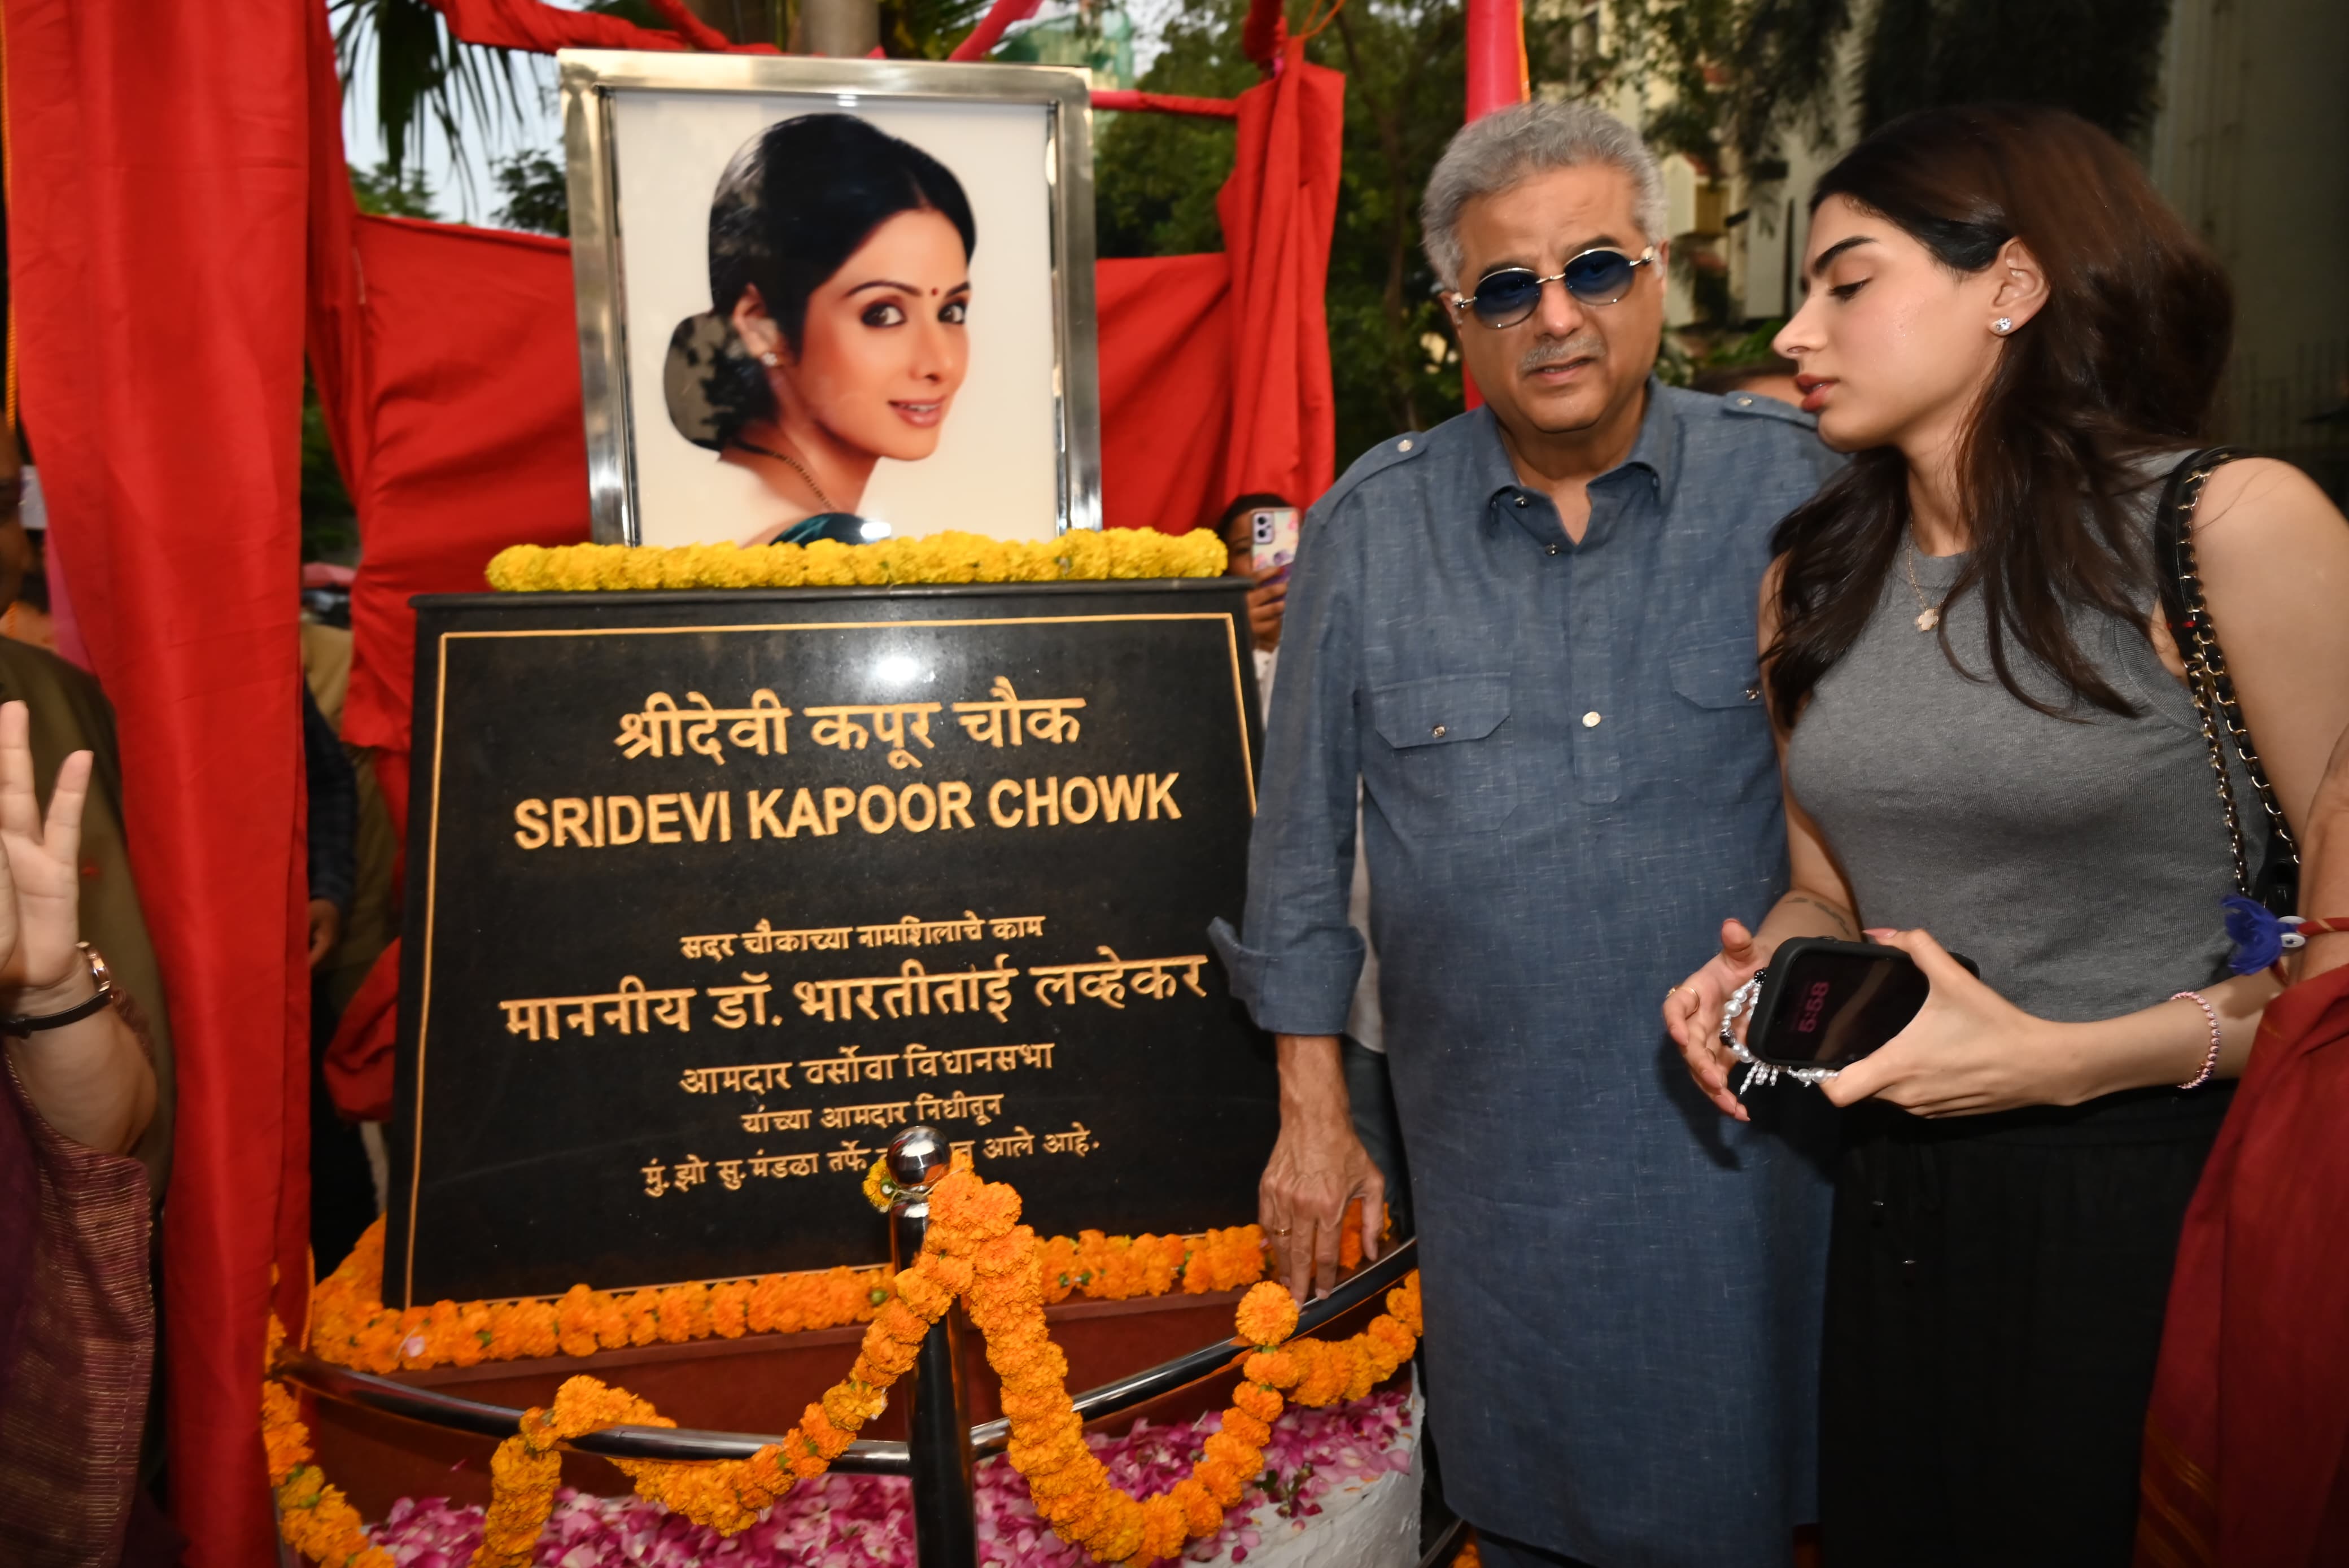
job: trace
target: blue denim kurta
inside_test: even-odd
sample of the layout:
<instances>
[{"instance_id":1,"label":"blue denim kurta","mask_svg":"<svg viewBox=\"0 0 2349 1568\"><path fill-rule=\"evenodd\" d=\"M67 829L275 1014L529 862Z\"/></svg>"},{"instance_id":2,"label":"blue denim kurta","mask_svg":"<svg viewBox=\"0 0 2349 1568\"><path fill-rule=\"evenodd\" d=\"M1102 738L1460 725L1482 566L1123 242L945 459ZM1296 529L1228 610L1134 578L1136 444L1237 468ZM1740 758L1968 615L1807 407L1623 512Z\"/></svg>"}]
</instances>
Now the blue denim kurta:
<instances>
[{"instance_id":1,"label":"blue denim kurta","mask_svg":"<svg viewBox=\"0 0 2349 1568\"><path fill-rule=\"evenodd\" d=\"M1571 543L1549 499L1519 484L1487 409L1385 444L1357 463L1313 510L1302 531L1269 723L1242 941L1216 933L1237 993L1268 1031L1339 1033L1362 952L1346 917L1360 776L1389 1054L1422 1243L1430 1408L1448 1500L1478 1526L1611 1568L1784 1563L1793 1524L1812 1518L1816 1381L1827 1211L1825 1103L1806 1089L1760 1094L1754 1126L1729 1122L1695 1094L1660 1023L1664 991L1713 950L1724 914L1757 921L1785 885L1781 798L1772 739L1755 686L1755 605L1772 527L1833 469L1804 415L1763 398L1704 397L1655 384L1631 458L1591 482L1588 532Z\"/></svg>"}]
</instances>

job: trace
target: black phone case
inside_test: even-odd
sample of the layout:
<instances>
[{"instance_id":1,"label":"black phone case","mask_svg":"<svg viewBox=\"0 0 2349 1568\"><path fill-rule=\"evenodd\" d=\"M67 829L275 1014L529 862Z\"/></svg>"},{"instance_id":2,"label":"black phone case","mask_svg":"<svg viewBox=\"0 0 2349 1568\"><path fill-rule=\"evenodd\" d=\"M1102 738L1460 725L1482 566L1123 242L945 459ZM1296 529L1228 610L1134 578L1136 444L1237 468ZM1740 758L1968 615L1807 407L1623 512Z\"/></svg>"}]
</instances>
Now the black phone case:
<instances>
[{"instance_id":1,"label":"black phone case","mask_svg":"<svg viewBox=\"0 0 2349 1568\"><path fill-rule=\"evenodd\" d=\"M1853 943L1809 937L1788 940L1773 954L1744 1037L1750 1055L1773 1066L1839 1068L1864 1057L1896 1036L1924 1005L1930 985L1913 959L1898 948L1869 943ZM1788 999L1806 996L1822 967L1817 959L1855 959L1889 966L1880 984L1892 989L1878 1001L1862 996L1857 1005L1873 1005L1880 1009L1871 1037L1853 1048L1825 1056L1792 1049L1785 1043L1794 1024L1793 1009L1801 1004ZM1970 958L1952 953L1956 961L1979 977L1979 968Z\"/></svg>"}]
</instances>

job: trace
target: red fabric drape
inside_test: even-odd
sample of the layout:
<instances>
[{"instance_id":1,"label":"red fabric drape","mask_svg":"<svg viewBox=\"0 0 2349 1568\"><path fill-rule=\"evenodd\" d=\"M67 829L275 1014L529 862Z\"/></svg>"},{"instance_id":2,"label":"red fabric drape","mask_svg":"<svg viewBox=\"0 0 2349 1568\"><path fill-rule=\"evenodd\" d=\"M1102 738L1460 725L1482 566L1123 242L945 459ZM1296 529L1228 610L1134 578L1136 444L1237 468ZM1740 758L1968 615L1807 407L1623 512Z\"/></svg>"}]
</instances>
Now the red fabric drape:
<instances>
[{"instance_id":1,"label":"red fabric drape","mask_svg":"<svg viewBox=\"0 0 2349 1568\"><path fill-rule=\"evenodd\" d=\"M1521 0L1466 0L1466 119L1473 121L1495 109L1526 101L1529 95L1528 65L1526 52Z\"/></svg>"},{"instance_id":2,"label":"red fabric drape","mask_svg":"<svg viewBox=\"0 0 2349 1568\"><path fill-rule=\"evenodd\" d=\"M469 43L550 54L565 47L653 50L726 49L723 38L687 15L685 20L707 37L646 28L616 16L559 8L535 0L428 0L445 18L451 34Z\"/></svg>"},{"instance_id":3,"label":"red fabric drape","mask_svg":"<svg viewBox=\"0 0 2349 1568\"><path fill-rule=\"evenodd\" d=\"M1282 494L1301 507L1319 498L1333 479L1334 420L1324 296L1339 183L1343 109L1343 77L1306 61L1302 40L1285 45L1285 70L1239 98L1238 157L1217 203L1231 266L1234 375L1221 483L1216 503L1252 490Z\"/></svg>"},{"instance_id":4,"label":"red fabric drape","mask_svg":"<svg viewBox=\"0 0 2349 1568\"><path fill-rule=\"evenodd\" d=\"M273 1264L283 1272L274 1305L296 1324L305 1286L307 1046L296 625L298 430L311 28L324 34L323 10L285 0L229 7L12 0L5 13L9 253L24 409L38 438L54 544L66 562L88 644L119 718L126 815L136 824L138 882L168 987L179 1060L177 1152L163 1233L172 1502L195 1568L245 1568L274 1559L256 1407Z\"/></svg>"},{"instance_id":5,"label":"red fabric drape","mask_svg":"<svg viewBox=\"0 0 2349 1568\"><path fill-rule=\"evenodd\" d=\"M2349 1264L2341 1246L2341 1220L2349 1201L2349 966L2294 986L2267 1007L2251 1060L2187 1218L2167 1314L2159 1368L2147 1423L2137 1560L2142 1568L2197 1568L2200 1565L2313 1568L2349 1563Z\"/></svg>"}]
</instances>

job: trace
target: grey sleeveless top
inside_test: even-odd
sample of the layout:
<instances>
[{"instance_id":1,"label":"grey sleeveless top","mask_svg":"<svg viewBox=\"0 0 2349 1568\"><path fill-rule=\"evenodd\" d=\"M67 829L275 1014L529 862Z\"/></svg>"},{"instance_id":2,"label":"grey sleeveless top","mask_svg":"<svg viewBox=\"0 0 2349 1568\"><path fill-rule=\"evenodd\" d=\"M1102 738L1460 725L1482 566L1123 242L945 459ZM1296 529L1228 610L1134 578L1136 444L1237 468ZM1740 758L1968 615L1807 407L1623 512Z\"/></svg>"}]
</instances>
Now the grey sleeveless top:
<instances>
[{"instance_id":1,"label":"grey sleeveless top","mask_svg":"<svg viewBox=\"0 0 2349 1568\"><path fill-rule=\"evenodd\" d=\"M1898 556L1868 625L1849 654L1820 680L1790 739L1786 772L1792 794L1813 816L1847 875L1864 925L1922 929L1978 964L1984 982L2027 1012L2061 1022L2125 1015L2212 981L2228 953L2219 900L2235 891L2227 825L2190 696L2153 652L2142 625L2075 611L2071 624L2080 648L2139 713L2126 718L2074 700L2065 718L2048 717L2015 700L1992 675L1982 596L1974 590L1942 609L1952 651L1977 680L1952 667L1935 635L1917 629L1918 602ZM1929 603L1940 603L1965 558L1914 557L1918 583ZM2258 867L2266 840L2259 806L2237 768L2251 867ZM2054 678L2008 643L2022 684L2044 700L2064 695Z\"/></svg>"}]
</instances>

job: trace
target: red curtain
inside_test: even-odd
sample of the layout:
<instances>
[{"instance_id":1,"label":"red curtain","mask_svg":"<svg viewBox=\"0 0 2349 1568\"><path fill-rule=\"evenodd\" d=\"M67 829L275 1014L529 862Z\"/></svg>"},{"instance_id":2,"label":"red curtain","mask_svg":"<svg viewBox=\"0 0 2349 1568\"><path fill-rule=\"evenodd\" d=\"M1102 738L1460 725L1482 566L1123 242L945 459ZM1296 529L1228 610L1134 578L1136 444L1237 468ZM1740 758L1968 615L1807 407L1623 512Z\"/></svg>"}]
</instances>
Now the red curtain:
<instances>
[{"instance_id":1,"label":"red curtain","mask_svg":"<svg viewBox=\"0 0 2349 1568\"><path fill-rule=\"evenodd\" d=\"M139 886L165 977L179 1055L178 1151L164 1218L167 1413L174 1509L196 1568L250 1568L274 1554L257 1417L265 1315L271 1305L298 1324L306 1277L307 980L300 947L305 902L297 692L298 451L312 45L324 32L323 9L285 0L228 8L69 0L10 0L5 14L9 253L24 414L36 445L52 523L95 665L117 709Z\"/></svg>"}]
</instances>

